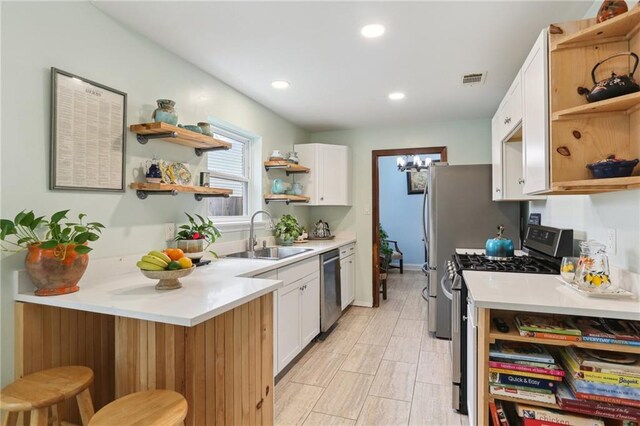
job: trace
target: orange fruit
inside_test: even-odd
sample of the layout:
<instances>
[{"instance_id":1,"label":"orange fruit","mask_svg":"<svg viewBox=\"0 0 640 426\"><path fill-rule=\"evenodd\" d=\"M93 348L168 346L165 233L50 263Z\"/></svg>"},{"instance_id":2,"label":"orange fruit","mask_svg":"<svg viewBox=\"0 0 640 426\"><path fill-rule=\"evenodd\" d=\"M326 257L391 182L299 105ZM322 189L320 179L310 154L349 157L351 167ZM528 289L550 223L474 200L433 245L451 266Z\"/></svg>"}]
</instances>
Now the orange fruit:
<instances>
[{"instance_id":1,"label":"orange fruit","mask_svg":"<svg viewBox=\"0 0 640 426\"><path fill-rule=\"evenodd\" d=\"M180 265L181 269L187 269L192 267L192 261L190 258L186 257L182 257L177 261Z\"/></svg>"},{"instance_id":2,"label":"orange fruit","mask_svg":"<svg viewBox=\"0 0 640 426\"><path fill-rule=\"evenodd\" d=\"M165 253L171 260L176 261L181 258L184 257L184 253L181 249L175 248L169 248L165 250Z\"/></svg>"}]
</instances>

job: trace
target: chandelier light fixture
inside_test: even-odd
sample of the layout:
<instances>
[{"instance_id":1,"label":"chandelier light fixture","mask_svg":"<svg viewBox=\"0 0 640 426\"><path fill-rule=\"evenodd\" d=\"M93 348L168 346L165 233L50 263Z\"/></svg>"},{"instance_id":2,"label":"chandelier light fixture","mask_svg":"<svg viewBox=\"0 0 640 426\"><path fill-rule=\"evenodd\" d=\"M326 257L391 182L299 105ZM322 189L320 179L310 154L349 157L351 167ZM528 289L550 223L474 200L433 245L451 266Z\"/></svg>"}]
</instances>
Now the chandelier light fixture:
<instances>
[{"instance_id":1,"label":"chandelier light fixture","mask_svg":"<svg viewBox=\"0 0 640 426\"><path fill-rule=\"evenodd\" d=\"M408 156L398 157L397 160L397 167L400 172L418 172L422 170L426 170L431 162L431 158L426 158L423 162L418 155L406 155Z\"/></svg>"}]
</instances>

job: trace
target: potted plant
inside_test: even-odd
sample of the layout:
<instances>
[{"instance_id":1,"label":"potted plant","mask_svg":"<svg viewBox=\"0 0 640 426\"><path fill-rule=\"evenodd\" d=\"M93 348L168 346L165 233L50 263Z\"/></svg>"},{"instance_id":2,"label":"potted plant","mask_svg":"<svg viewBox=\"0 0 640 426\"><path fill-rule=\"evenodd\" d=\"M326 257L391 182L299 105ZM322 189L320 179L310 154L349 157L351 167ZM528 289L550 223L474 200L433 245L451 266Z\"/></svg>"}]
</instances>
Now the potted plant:
<instances>
[{"instance_id":1,"label":"potted plant","mask_svg":"<svg viewBox=\"0 0 640 426\"><path fill-rule=\"evenodd\" d=\"M390 246L388 242L389 235L387 233L383 228L381 223L379 223L379 231L378 235L379 241L379 250L381 254L385 257L389 257L393 254L393 250Z\"/></svg>"},{"instance_id":2,"label":"potted plant","mask_svg":"<svg viewBox=\"0 0 640 426\"><path fill-rule=\"evenodd\" d=\"M95 222L84 223L85 213L79 213L77 222L66 222L68 209L54 213L49 220L42 216L36 217L33 211L18 213L14 219L0 219L0 240L6 244L0 244L1 251L16 252L28 250L25 262L27 272L37 289L35 294L41 296L56 295L77 292L79 288L77 284L83 275L88 265L88 254L92 249L86 244L100 239L101 229L105 229L101 223ZM43 228L45 232L41 238Z\"/></svg>"},{"instance_id":3,"label":"potted plant","mask_svg":"<svg viewBox=\"0 0 640 426\"><path fill-rule=\"evenodd\" d=\"M286 214L281 217L279 221L275 227L275 235L278 239L278 243L281 245L286 246L292 245L294 240L298 238L302 233L302 229L298 223L297 219L293 215Z\"/></svg>"},{"instance_id":4,"label":"potted plant","mask_svg":"<svg viewBox=\"0 0 640 426\"><path fill-rule=\"evenodd\" d=\"M186 256L197 262L203 257L205 250L222 235L209 218L205 219L196 213L197 220L192 216L185 212L185 215L188 217L189 223L179 227L181 230L177 235L175 239L177 242L177 247L183 251ZM209 251L214 257L218 257L214 251Z\"/></svg>"}]
</instances>

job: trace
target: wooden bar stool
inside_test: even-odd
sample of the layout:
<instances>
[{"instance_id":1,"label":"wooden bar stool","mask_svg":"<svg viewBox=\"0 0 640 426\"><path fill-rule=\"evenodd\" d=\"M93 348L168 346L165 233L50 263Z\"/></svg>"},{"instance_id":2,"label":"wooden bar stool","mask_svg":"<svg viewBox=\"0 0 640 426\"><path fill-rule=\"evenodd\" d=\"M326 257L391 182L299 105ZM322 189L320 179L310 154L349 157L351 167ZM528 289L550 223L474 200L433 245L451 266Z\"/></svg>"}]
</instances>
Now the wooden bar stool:
<instances>
[{"instance_id":1,"label":"wooden bar stool","mask_svg":"<svg viewBox=\"0 0 640 426\"><path fill-rule=\"evenodd\" d=\"M89 426L173 426L182 424L187 414L188 405L186 399L179 393L169 390L149 390L129 394L110 403L98 411L89 422Z\"/></svg>"},{"instance_id":2,"label":"wooden bar stool","mask_svg":"<svg viewBox=\"0 0 640 426\"><path fill-rule=\"evenodd\" d=\"M2 426L12 426L16 424L19 412L31 411L30 425L39 426L48 424L48 413L50 406L54 411L58 403L75 396L77 401L83 425L87 425L94 413L89 387L93 381L94 375L92 369L81 366L66 366L41 371L23 377L6 386L0 393L0 410L6 411Z\"/></svg>"}]
</instances>

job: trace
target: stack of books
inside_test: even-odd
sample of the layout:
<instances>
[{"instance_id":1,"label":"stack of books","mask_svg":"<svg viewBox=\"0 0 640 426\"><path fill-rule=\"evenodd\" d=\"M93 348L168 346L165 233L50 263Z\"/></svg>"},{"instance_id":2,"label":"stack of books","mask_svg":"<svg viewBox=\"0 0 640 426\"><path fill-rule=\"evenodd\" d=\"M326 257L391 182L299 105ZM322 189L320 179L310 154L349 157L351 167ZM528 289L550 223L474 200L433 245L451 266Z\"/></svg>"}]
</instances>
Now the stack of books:
<instances>
[{"instance_id":1,"label":"stack of books","mask_svg":"<svg viewBox=\"0 0 640 426\"><path fill-rule=\"evenodd\" d=\"M640 346L640 322L636 321L631 321L600 318L589 318L580 317L574 318L569 321L572 325L580 331L583 341L608 344L619 344L636 346Z\"/></svg>"},{"instance_id":2,"label":"stack of books","mask_svg":"<svg viewBox=\"0 0 640 426\"><path fill-rule=\"evenodd\" d=\"M533 315L518 315L514 317L516 326L521 336L556 340L573 341L582 341L582 334L581 330L575 327L569 320Z\"/></svg>"},{"instance_id":3,"label":"stack of books","mask_svg":"<svg viewBox=\"0 0 640 426\"><path fill-rule=\"evenodd\" d=\"M558 357L566 369L566 386L558 386L558 403L561 408L573 411L621 420L640 420L640 355L568 347L558 350Z\"/></svg>"},{"instance_id":4,"label":"stack of books","mask_svg":"<svg viewBox=\"0 0 640 426\"><path fill-rule=\"evenodd\" d=\"M490 347L489 377L490 393L498 397L505 396L552 404L556 403L555 392L559 383L563 380L565 373L545 347L537 344L505 341L498 341Z\"/></svg>"},{"instance_id":5,"label":"stack of books","mask_svg":"<svg viewBox=\"0 0 640 426\"><path fill-rule=\"evenodd\" d=\"M568 413L546 408L532 406L516 403L515 407L517 415L522 421L522 426L558 426L562 425L583 426L606 426L603 419L596 417L585 416L578 414Z\"/></svg>"}]
</instances>

